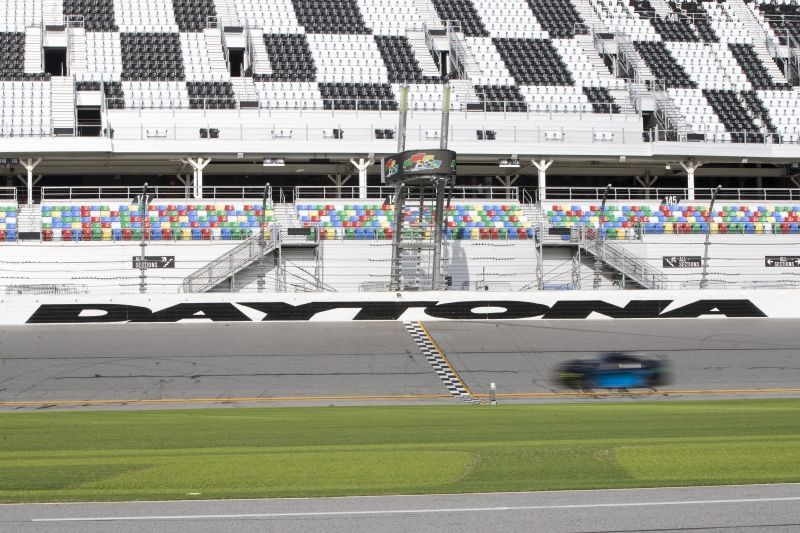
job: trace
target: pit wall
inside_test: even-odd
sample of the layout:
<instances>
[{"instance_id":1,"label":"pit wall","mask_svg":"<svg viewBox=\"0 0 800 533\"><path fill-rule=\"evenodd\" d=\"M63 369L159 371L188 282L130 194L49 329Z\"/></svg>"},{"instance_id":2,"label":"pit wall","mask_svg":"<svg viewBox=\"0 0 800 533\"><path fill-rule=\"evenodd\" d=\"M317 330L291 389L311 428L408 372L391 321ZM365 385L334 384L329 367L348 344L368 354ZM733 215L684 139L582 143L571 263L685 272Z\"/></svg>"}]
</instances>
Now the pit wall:
<instances>
[{"instance_id":1,"label":"pit wall","mask_svg":"<svg viewBox=\"0 0 800 533\"><path fill-rule=\"evenodd\" d=\"M664 320L675 318L721 319L728 318L800 318L800 290L707 291L562 291L490 293L479 292L330 293L324 294L214 294L159 296L154 295L5 297L0 301L0 325L71 323L200 323L210 321L258 322L263 321L317 321L344 322L368 320L393 321L468 320L534 320L547 319L570 320L611 320L645 318Z\"/></svg>"}]
</instances>

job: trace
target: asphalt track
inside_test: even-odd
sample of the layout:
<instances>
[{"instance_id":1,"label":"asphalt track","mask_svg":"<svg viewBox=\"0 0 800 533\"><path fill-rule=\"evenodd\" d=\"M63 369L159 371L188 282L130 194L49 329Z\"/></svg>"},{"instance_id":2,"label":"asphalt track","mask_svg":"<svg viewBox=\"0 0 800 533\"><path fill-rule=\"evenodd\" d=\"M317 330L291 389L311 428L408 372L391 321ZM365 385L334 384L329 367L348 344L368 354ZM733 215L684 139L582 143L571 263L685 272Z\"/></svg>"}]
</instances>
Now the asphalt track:
<instances>
[{"instance_id":1,"label":"asphalt track","mask_svg":"<svg viewBox=\"0 0 800 533\"><path fill-rule=\"evenodd\" d=\"M767 485L483 494L252 500L0 505L0 530L19 532L118 532L157 531L161 533L246 532L278 531L291 533L368 531L374 533L394 533L399 531L436 532L492 531L515 532L545 531L552 532L745 531L793 532L800 530L800 485L794 484Z\"/></svg>"},{"instance_id":2,"label":"asphalt track","mask_svg":"<svg viewBox=\"0 0 800 533\"><path fill-rule=\"evenodd\" d=\"M149 324L43 325L0 328L0 409L55 407L190 406L229 404L310 405L454 401L401 322L365 322L361 323ZM652 398L800 396L800 359L798 353L800 320L756 319L652 319L648 320L480 321L430 321L424 325L465 385L478 397L486 398L491 381L496 383L502 401L559 401L574 399L574 394L558 389L551 379L556 364L567 359L594 356L604 351L632 351L667 357L673 366L674 382L655 393L647 391L623 396Z\"/></svg>"}]
</instances>

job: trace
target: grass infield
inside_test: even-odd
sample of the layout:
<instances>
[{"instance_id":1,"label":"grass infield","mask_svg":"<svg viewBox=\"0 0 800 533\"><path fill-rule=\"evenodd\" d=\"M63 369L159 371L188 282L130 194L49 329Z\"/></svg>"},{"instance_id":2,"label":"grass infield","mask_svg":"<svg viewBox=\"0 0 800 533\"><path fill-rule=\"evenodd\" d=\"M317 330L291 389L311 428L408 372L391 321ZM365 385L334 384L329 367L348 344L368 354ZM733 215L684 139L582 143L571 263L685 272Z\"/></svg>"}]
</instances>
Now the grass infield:
<instances>
[{"instance_id":1,"label":"grass infield","mask_svg":"<svg viewBox=\"0 0 800 533\"><path fill-rule=\"evenodd\" d=\"M683 401L679 402L473 406L435 406L212 409L155 411L35 412L0 412L0 502L16 502L359 495L374 494L542 490L793 482L800 482L800 400Z\"/></svg>"}]
</instances>

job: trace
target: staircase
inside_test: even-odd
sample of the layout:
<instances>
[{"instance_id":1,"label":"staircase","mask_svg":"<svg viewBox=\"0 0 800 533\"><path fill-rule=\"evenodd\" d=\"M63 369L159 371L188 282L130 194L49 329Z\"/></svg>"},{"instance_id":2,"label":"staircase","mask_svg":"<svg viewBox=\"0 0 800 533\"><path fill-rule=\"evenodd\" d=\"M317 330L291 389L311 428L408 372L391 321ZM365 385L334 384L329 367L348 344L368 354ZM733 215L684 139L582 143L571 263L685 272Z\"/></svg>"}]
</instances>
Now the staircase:
<instances>
[{"instance_id":1,"label":"staircase","mask_svg":"<svg viewBox=\"0 0 800 533\"><path fill-rule=\"evenodd\" d=\"M229 71L222 44L221 30L218 28L207 28L202 32L204 33L210 68L212 73L222 75L228 75Z\"/></svg>"},{"instance_id":2,"label":"staircase","mask_svg":"<svg viewBox=\"0 0 800 533\"><path fill-rule=\"evenodd\" d=\"M549 222L547 217L540 205L541 204L527 203L521 204L522 213L526 216L532 227L537 228L547 228Z\"/></svg>"},{"instance_id":3,"label":"staircase","mask_svg":"<svg viewBox=\"0 0 800 533\"><path fill-rule=\"evenodd\" d=\"M594 69L602 80L614 81L617 79L612 74L601 55L600 51L598 51L594 41L594 36L590 34L580 34L573 37L588 58Z\"/></svg>"},{"instance_id":4,"label":"staircase","mask_svg":"<svg viewBox=\"0 0 800 533\"><path fill-rule=\"evenodd\" d=\"M787 83L787 78L776 64L773 56L766 44L767 35L760 22L755 15L743 0L730 0L729 2L739 20L743 25L752 38L752 45L756 54L774 81L780 83Z\"/></svg>"},{"instance_id":5,"label":"staircase","mask_svg":"<svg viewBox=\"0 0 800 533\"><path fill-rule=\"evenodd\" d=\"M253 235L232 249L185 278L182 284L182 293L196 293L207 292L263 257L279 248L281 244L280 235L280 230L278 226L272 226L266 229L265 245L261 245L259 234Z\"/></svg>"},{"instance_id":6,"label":"staircase","mask_svg":"<svg viewBox=\"0 0 800 533\"><path fill-rule=\"evenodd\" d=\"M672 10L665 0L650 0L650 4L653 8L656 14L665 19L668 15L672 14Z\"/></svg>"},{"instance_id":7,"label":"staircase","mask_svg":"<svg viewBox=\"0 0 800 533\"><path fill-rule=\"evenodd\" d=\"M573 4L586 25L590 28L594 29L594 31L605 31L605 25L589 0L573 0Z\"/></svg>"},{"instance_id":8,"label":"staircase","mask_svg":"<svg viewBox=\"0 0 800 533\"><path fill-rule=\"evenodd\" d=\"M449 81L453 93L459 102L470 103L480 103L481 101L480 97L478 96L474 86L470 80L465 80L455 79Z\"/></svg>"},{"instance_id":9,"label":"staircase","mask_svg":"<svg viewBox=\"0 0 800 533\"><path fill-rule=\"evenodd\" d=\"M69 71L71 74L87 72L88 68L87 52L86 37L86 33L84 27L71 27L69 30L68 44L69 62Z\"/></svg>"},{"instance_id":10,"label":"staircase","mask_svg":"<svg viewBox=\"0 0 800 533\"><path fill-rule=\"evenodd\" d=\"M460 64L466 77L473 80L481 76L482 72L476 59L467 45L464 34L460 32L450 31L451 41L450 45L451 53L451 62Z\"/></svg>"},{"instance_id":11,"label":"staircase","mask_svg":"<svg viewBox=\"0 0 800 533\"><path fill-rule=\"evenodd\" d=\"M53 77L51 80L51 105L53 124L53 130L56 135L69 135L71 136L75 134L75 95L73 79L70 75L65 77Z\"/></svg>"},{"instance_id":12,"label":"staircase","mask_svg":"<svg viewBox=\"0 0 800 533\"><path fill-rule=\"evenodd\" d=\"M241 27L242 25L240 20L233 0L215 0L214 3L216 7L217 15L221 28L230 27Z\"/></svg>"},{"instance_id":13,"label":"staircase","mask_svg":"<svg viewBox=\"0 0 800 533\"><path fill-rule=\"evenodd\" d=\"M433 58L431 51L428 47L426 40L424 31L406 31L406 36L422 72L423 76L434 77L438 78L440 75L440 71Z\"/></svg>"},{"instance_id":14,"label":"staircase","mask_svg":"<svg viewBox=\"0 0 800 533\"><path fill-rule=\"evenodd\" d=\"M667 289L667 280L665 275L658 269L652 266L640 257L627 251L624 246L606 239L599 239L597 229L592 227L577 226L572 228L571 241L576 243L580 249L596 257L600 257L601 261L640 285L644 288L651 289Z\"/></svg>"},{"instance_id":15,"label":"staircase","mask_svg":"<svg viewBox=\"0 0 800 533\"><path fill-rule=\"evenodd\" d=\"M25 39L24 62L24 73L40 73L44 70L42 62L43 58L42 36L41 27L35 26L31 26L26 29Z\"/></svg>"},{"instance_id":16,"label":"staircase","mask_svg":"<svg viewBox=\"0 0 800 533\"><path fill-rule=\"evenodd\" d=\"M278 203L273 205L273 209L276 223L282 228L294 228L302 226L296 212L294 203Z\"/></svg>"},{"instance_id":17,"label":"staircase","mask_svg":"<svg viewBox=\"0 0 800 533\"><path fill-rule=\"evenodd\" d=\"M232 77L231 80L233 91L241 107L258 107L258 95L252 77Z\"/></svg>"},{"instance_id":18,"label":"staircase","mask_svg":"<svg viewBox=\"0 0 800 533\"><path fill-rule=\"evenodd\" d=\"M428 29L439 30L443 30L444 26L431 0L413 0L413 4L417 13L419 14L423 22Z\"/></svg>"},{"instance_id":19,"label":"staircase","mask_svg":"<svg viewBox=\"0 0 800 533\"><path fill-rule=\"evenodd\" d=\"M641 57L633 44L625 34L617 33L616 38L618 52L618 56L625 59L625 62L632 68L636 75L635 77L637 82L643 82L647 80L654 80L655 76L645 62Z\"/></svg>"},{"instance_id":20,"label":"staircase","mask_svg":"<svg viewBox=\"0 0 800 533\"><path fill-rule=\"evenodd\" d=\"M25 204L23 204L18 207L18 214L17 218L18 232L22 233L27 232L41 232L41 206L37 204L29 206Z\"/></svg>"},{"instance_id":21,"label":"staircase","mask_svg":"<svg viewBox=\"0 0 800 533\"><path fill-rule=\"evenodd\" d=\"M249 47L251 55L252 65L252 74L272 74L271 64L266 47L264 39L263 30L260 28L247 27L247 35Z\"/></svg>"},{"instance_id":22,"label":"staircase","mask_svg":"<svg viewBox=\"0 0 800 533\"><path fill-rule=\"evenodd\" d=\"M44 0L41 2L42 14L42 21L44 26L64 26L63 0Z\"/></svg>"}]
</instances>

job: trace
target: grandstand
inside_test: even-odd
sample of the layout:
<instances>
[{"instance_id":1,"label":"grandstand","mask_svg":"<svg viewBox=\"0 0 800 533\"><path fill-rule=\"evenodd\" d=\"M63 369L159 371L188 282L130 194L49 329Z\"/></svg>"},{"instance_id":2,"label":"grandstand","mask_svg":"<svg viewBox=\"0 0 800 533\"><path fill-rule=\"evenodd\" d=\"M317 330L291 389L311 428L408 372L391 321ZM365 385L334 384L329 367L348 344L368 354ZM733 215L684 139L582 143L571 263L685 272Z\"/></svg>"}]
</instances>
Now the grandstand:
<instances>
[{"instance_id":1,"label":"grandstand","mask_svg":"<svg viewBox=\"0 0 800 533\"><path fill-rule=\"evenodd\" d=\"M449 290L507 291L590 288L695 288L702 281L698 266L666 267L667 257L704 255L706 235L712 238L707 277L715 288L797 286L792 259L800 230L800 5L791 1L526 0L135 0L7 0L0 9L0 251L0 283L7 294L96 292L301 291L387 291L395 226L393 188L384 186L382 158L395 152L402 134L410 150L438 148L443 137L458 155L456 182L445 210L443 269ZM401 214L403 235L422 246L433 237L433 202L412 197ZM432 266L418 256L401 259L414 289L429 287ZM445 86L452 90L447 131L440 129ZM168 267L142 267L141 255L173 258ZM402 133L398 113L404 88L408 89L408 121ZM712 190L723 187L711 210ZM769 264L767 257L790 258Z\"/></svg>"}]
</instances>

